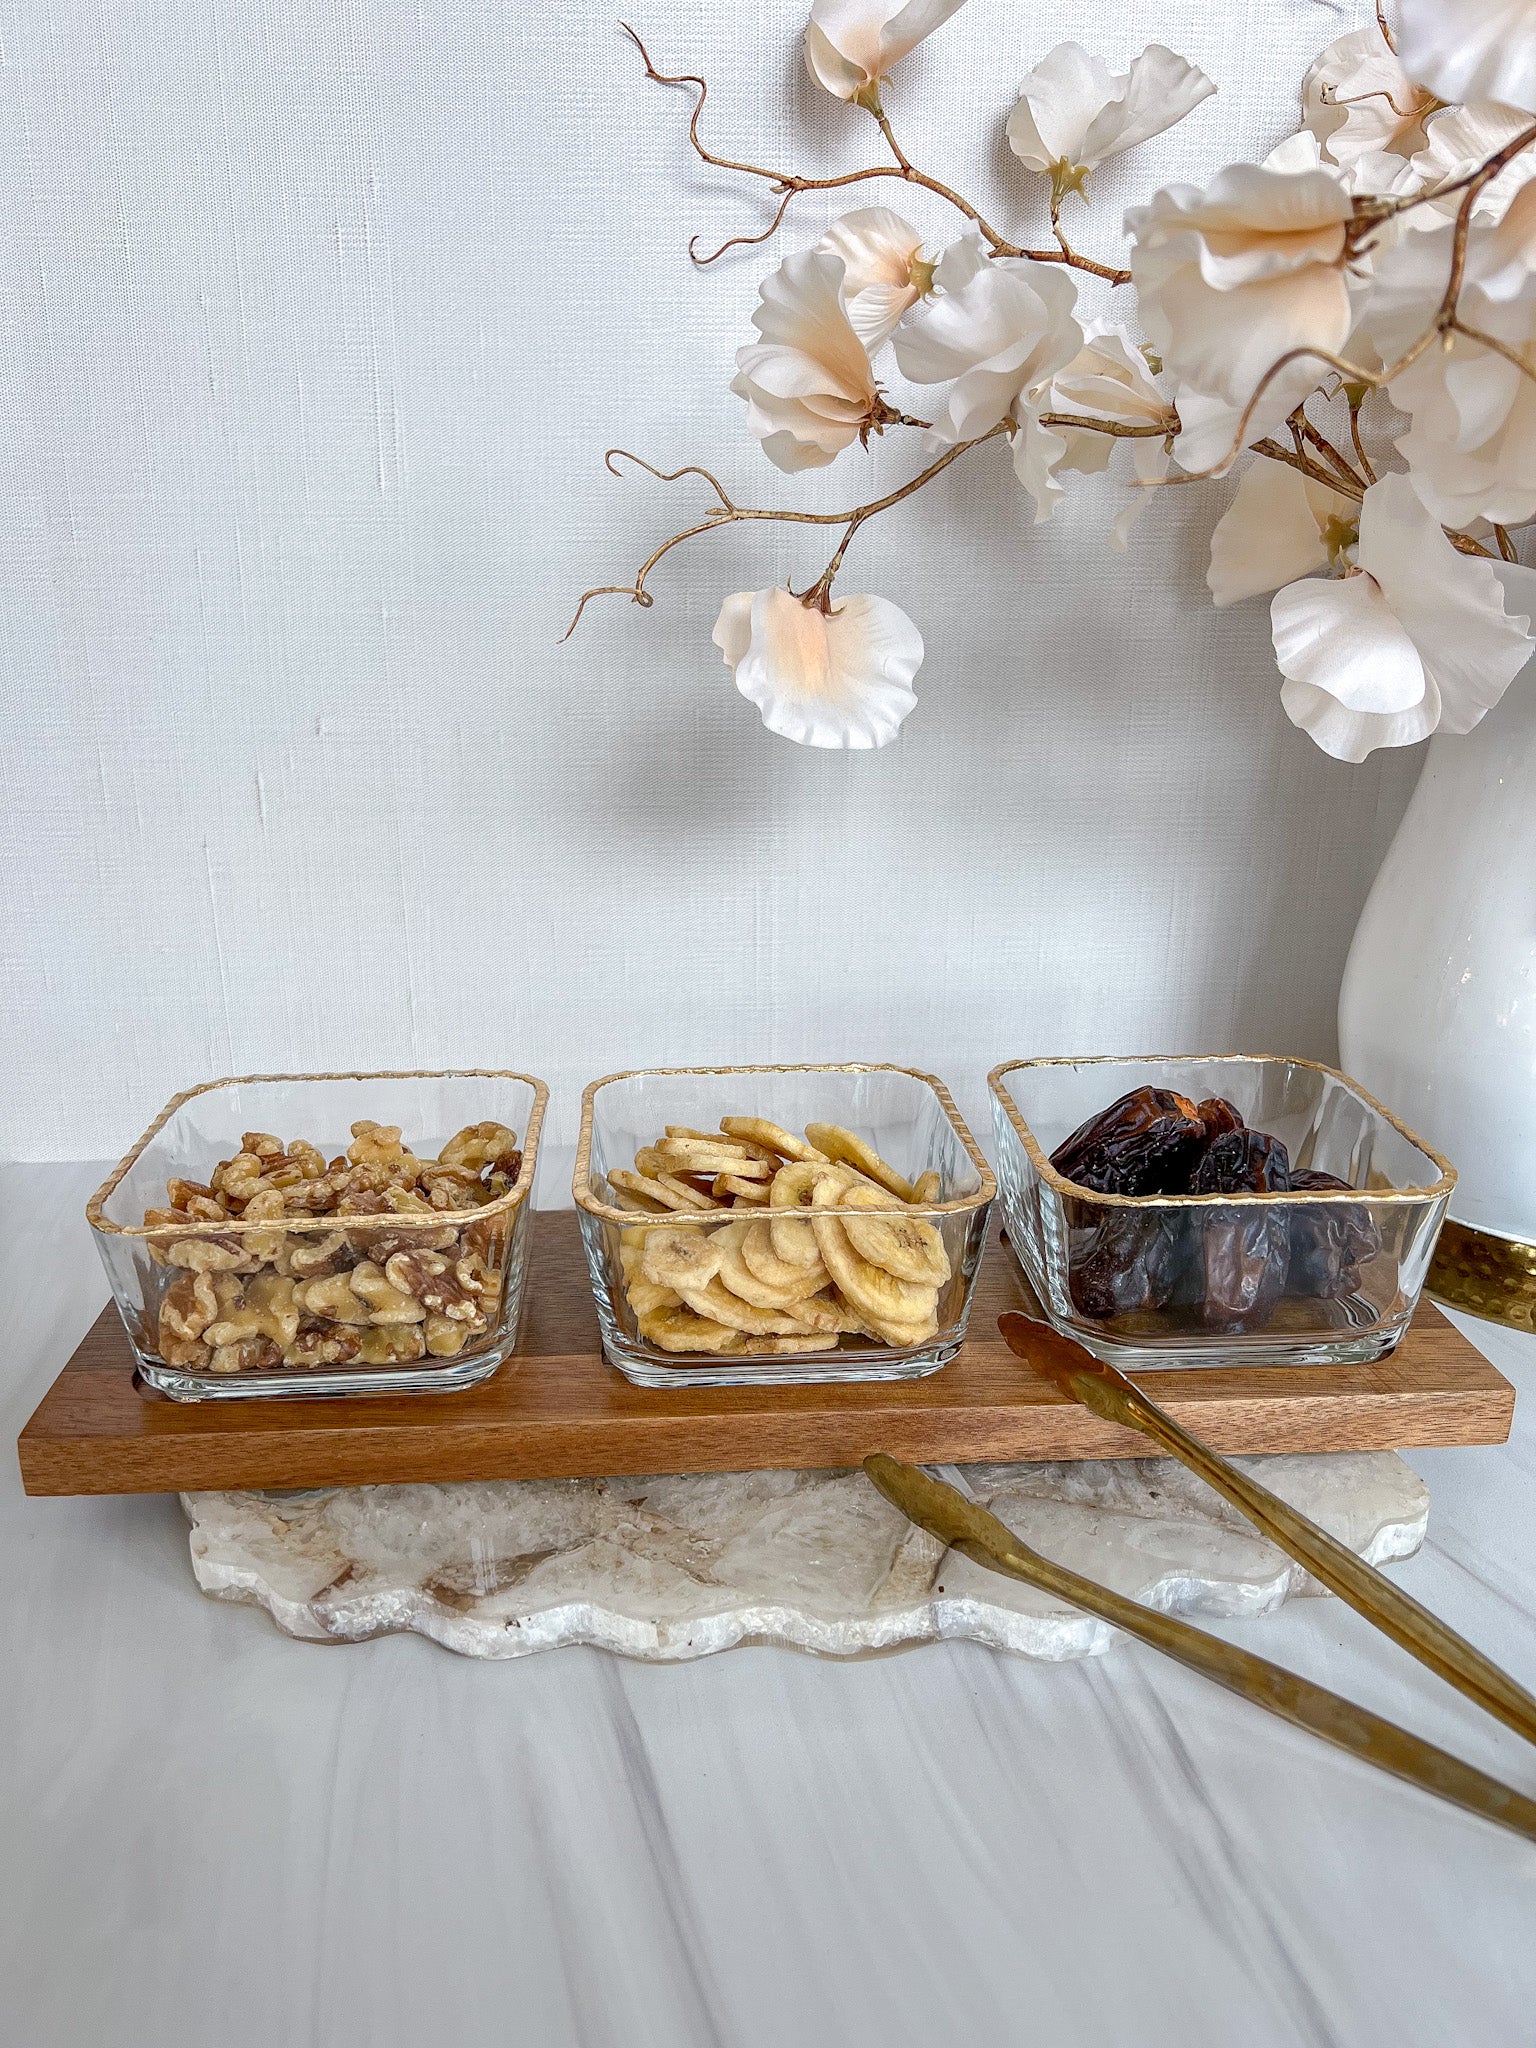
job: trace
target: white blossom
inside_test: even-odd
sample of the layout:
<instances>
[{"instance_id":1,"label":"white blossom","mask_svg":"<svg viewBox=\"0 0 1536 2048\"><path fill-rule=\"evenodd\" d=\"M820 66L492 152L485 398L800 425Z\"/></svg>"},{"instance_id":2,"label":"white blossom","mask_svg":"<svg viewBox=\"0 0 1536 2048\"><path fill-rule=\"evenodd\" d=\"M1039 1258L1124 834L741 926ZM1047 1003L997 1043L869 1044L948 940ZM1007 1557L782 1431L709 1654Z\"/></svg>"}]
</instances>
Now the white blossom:
<instances>
[{"instance_id":1,"label":"white blossom","mask_svg":"<svg viewBox=\"0 0 1536 2048\"><path fill-rule=\"evenodd\" d=\"M1461 332L1450 337L1450 346L1431 345L1391 381L1390 394L1413 422L1396 444L1410 468L1416 490L1436 519L1459 531L1480 517L1510 526L1536 517L1536 195L1536 182L1523 187L1500 220L1475 222L1468 237L1465 282L1458 302L1461 319L1513 352L1516 361ZM1450 273L1455 226L1448 221L1432 229L1406 234L1381 262L1368 315L1371 337L1389 364L1405 354L1432 323Z\"/></svg>"},{"instance_id":2,"label":"white blossom","mask_svg":"<svg viewBox=\"0 0 1536 2048\"><path fill-rule=\"evenodd\" d=\"M923 659L923 641L913 622L893 603L879 596L857 595L835 599L830 615L801 601L783 588L733 594L723 603L712 637L734 674L738 691L758 707L767 729L804 746L860 750L880 747L892 740L917 701L911 684Z\"/></svg>"},{"instance_id":3,"label":"white blossom","mask_svg":"<svg viewBox=\"0 0 1536 2048\"><path fill-rule=\"evenodd\" d=\"M1424 145L1412 159L1413 169L1424 187L1456 186L1463 177L1477 169L1532 125L1531 117L1515 109L1484 100L1438 113L1427 125ZM1536 175L1536 149L1528 149L1516 157L1479 190L1474 205L1476 215L1500 218L1520 188ZM1443 200L1429 202L1448 217L1456 216L1464 194L1451 189Z\"/></svg>"},{"instance_id":4,"label":"white blossom","mask_svg":"<svg viewBox=\"0 0 1536 2048\"><path fill-rule=\"evenodd\" d=\"M813 250L787 258L760 286L761 303L753 318L762 340L739 351L732 391L747 401L749 423L774 465L789 472L826 465L855 440L873 418L880 399L867 352L850 321L843 299L844 266L841 258Z\"/></svg>"},{"instance_id":5,"label":"white blossom","mask_svg":"<svg viewBox=\"0 0 1536 2048\"><path fill-rule=\"evenodd\" d=\"M1244 473L1232 502L1212 534L1207 581L1216 606L1222 607L1281 587L1316 570L1342 564L1358 539L1359 505L1280 462L1261 458Z\"/></svg>"},{"instance_id":6,"label":"white blossom","mask_svg":"<svg viewBox=\"0 0 1536 2048\"><path fill-rule=\"evenodd\" d=\"M1154 379L1145 357L1122 325L1098 320L1084 330L1084 346L1032 403L1034 437L1015 436L1015 470L1037 501L1037 518L1047 518L1062 490L1053 473L1058 469L1087 474L1105 471L1117 446L1128 446L1137 483L1111 529L1111 546L1123 551L1131 527L1151 500L1150 486L1167 476L1171 459L1166 441L1176 425L1176 414ZM1039 414L1070 414L1132 427L1159 427L1162 433L1114 436L1086 428L1041 425Z\"/></svg>"},{"instance_id":7,"label":"white blossom","mask_svg":"<svg viewBox=\"0 0 1536 2048\"><path fill-rule=\"evenodd\" d=\"M1317 137L1324 155L1339 166L1352 166L1361 156L1380 152L1409 158L1425 144L1424 121L1442 105L1436 95L1412 83L1375 22L1338 39L1322 52L1309 71L1303 85L1303 125Z\"/></svg>"},{"instance_id":8,"label":"white blossom","mask_svg":"<svg viewBox=\"0 0 1536 2048\"><path fill-rule=\"evenodd\" d=\"M1517 601L1530 607L1536 571L1503 569L1457 552L1404 476L1394 473L1368 489L1361 507L1355 568L1340 579L1305 578L1278 591L1271 604L1273 637L1285 711L1326 753L1356 763L1377 747L1410 745L1436 731L1468 732L1499 699L1532 651L1530 614L1506 609L1506 587L1525 583Z\"/></svg>"},{"instance_id":9,"label":"white blossom","mask_svg":"<svg viewBox=\"0 0 1536 2048\"><path fill-rule=\"evenodd\" d=\"M1086 174L1108 159L1173 126L1217 89L1203 72L1162 45L1149 45L1124 74L1113 75L1101 59L1070 40L1051 51L1029 74L1007 123L1007 139L1015 155L1031 170L1051 178L1058 203L1069 189L1083 193Z\"/></svg>"},{"instance_id":10,"label":"white blossom","mask_svg":"<svg viewBox=\"0 0 1536 2048\"><path fill-rule=\"evenodd\" d=\"M886 341L902 316L932 285L934 266L921 258L921 238L910 224L889 208L858 209L840 218L817 245L820 252L840 258L845 268L843 295L849 320L871 356Z\"/></svg>"},{"instance_id":11,"label":"white blossom","mask_svg":"<svg viewBox=\"0 0 1536 2048\"><path fill-rule=\"evenodd\" d=\"M1084 337L1074 316L1076 285L1066 270L1019 259L990 259L973 230L946 249L935 270L936 293L906 315L893 340L901 373L916 384L954 383L935 419L930 445L940 447L986 433L1012 414L1017 403L1044 384L1078 352Z\"/></svg>"},{"instance_id":12,"label":"white blossom","mask_svg":"<svg viewBox=\"0 0 1536 2048\"><path fill-rule=\"evenodd\" d=\"M806 63L814 80L842 100L878 101L878 84L898 61L958 10L963 0L814 0L805 36Z\"/></svg>"},{"instance_id":13,"label":"white blossom","mask_svg":"<svg viewBox=\"0 0 1536 2048\"><path fill-rule=\"evenodd\" d=\"M1406 75L1447 102L1465 103L1483 98L1536 113L1536 0L1399 0L1397 31L1398 55Z\"/></svg>"},{"instance_id":14,"label":"white blossom","mask_svg":"<svg viewBox=\"0 0 1536 2048\"><path fill-rule=\"evenodd\" d=\"M1344 268L1345 228L1353 202L1339 179L1321 168L1290 173L1241 164L1222 170L1206 191L1182 184L1159 192L1148 206L1127 213L1126 228L1135 238L1132 269L1144 325L1169 373L1211 395L1241 405L1251 397L1264 373L1289 351L1306 348L1337 352L1351 329L1353 314ZM1325 371L1320 359L1310 367L1314 383Z\"/></svg>"}]
</instances>

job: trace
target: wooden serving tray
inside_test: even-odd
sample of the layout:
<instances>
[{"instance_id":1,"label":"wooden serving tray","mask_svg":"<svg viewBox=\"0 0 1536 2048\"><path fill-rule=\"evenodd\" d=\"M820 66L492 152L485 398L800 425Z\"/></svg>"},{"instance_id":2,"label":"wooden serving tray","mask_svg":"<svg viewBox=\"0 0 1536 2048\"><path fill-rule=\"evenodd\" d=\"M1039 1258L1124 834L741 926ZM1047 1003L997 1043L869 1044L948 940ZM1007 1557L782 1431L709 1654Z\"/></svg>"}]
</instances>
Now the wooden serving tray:
<instances>
[{"instance_id":1,"label":"wooden serving tray","mask_svg":"<svg viewBox=\"0 0 1536 2048\"><path fill-rule=\"evenodd\" d=\"M24 1429L17 1444L25 1490L34 1496L852 1466L876 1448L913 1462L1063 1460L1148 1455L1146 1438L1098 1419L1032 1376L997 1335L998 1314L1025 1305L1011 1254L992 1232L974 1300L970 1338L951 1365L924 1380L811 1386L653 1390L636 1388L603 1360L578 1229L570 1211L536 1215L524 1333L517 1356L487 1382L461 1393L320 1400L176 1403L137 1387L132 1349L109 1303ZM1396 1354L1367 1366L1164 1369L1154 1374L1157 1399L1182 1421L1223 1452L1287 1452L1503 1443L1513 1422L1514 1388L1426 1301Z\"/></svg>"}]
</instances>

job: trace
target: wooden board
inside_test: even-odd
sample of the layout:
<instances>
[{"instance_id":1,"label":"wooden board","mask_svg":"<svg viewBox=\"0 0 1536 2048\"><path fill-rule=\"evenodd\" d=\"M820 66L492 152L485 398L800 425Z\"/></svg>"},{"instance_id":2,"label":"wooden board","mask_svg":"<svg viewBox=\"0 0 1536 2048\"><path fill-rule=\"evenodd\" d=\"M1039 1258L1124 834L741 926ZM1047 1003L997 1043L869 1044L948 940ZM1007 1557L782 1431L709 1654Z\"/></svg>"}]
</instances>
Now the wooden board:
<instances>
[{"instance_id":1,"label":"wooden board","mask_svg":"<svg viewBox=\"0 0 1536 2048\"><path fill-rule=\"evenodd\" d=\"M17 1444L25 1489L37 1496L855 1465L875 1448L912 1461L1046 1460L1147 1455L1145 1438L1100 1420L1033 1378L998 1337L997 1315L1024 1303L1011 1255L993 1233L978 1284L969 1340L949 1367L920 1381L751 1389L637 1389L603 1361L577 1226L569 1211L537 1215L524 1336L517 1356L485 1383L462 1393L325 1400L177 1403L138 1389L130 1346L110 1303L25 1427ZM1157 1399L1215 1447L1234 1453L1503 1443L1512 1427L1514 1389L1427 1301L1395 1355L1361 1367L1160 1369L1154 1376Z\"/></svg>"}]
</instances>

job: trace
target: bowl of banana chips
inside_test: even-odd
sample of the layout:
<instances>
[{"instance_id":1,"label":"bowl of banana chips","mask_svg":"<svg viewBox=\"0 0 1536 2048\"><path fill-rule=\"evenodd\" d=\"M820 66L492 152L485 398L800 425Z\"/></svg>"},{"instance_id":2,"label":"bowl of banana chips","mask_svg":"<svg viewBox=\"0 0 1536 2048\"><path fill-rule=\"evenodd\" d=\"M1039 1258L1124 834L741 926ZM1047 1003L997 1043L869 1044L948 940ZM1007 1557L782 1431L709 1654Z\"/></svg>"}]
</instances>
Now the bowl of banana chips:
<instances>
[{"instance_id":1,"label":"bowl of banana chips","mask_svg":"<svg viewBox=\"0 0 1536 2048\"><path fill-rule=\"evenodd\" d=\"M950 1362L963 1339L996 1182L947 1089L934 1076L890 1064L636 1070L596 1080L585 1091L573 1187L607 1358L633 1382L654 1387L920 1378Z\"/></svg>"}]
</instances>

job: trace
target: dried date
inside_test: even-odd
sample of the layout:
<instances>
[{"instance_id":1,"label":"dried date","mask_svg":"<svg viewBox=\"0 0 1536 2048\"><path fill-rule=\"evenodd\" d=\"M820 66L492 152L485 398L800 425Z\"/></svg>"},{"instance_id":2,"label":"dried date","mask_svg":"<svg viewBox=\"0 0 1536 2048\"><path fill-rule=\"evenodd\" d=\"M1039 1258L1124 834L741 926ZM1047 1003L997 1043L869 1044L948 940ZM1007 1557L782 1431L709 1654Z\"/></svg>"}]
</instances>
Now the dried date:
<instances>
[{"instance_id":1,"label":"dried date","mask_svg":"<svg viewBox=\"0 0 1536 2048\"><path fill-rule=\"evenodd\" d=\"M1366 1206L1328 1203L1306 1208L1294 1207L1289 1216L1289 1267L1285 1289L1289 1295L1325 1299L1344 1299L1357 1290L1360 1267L1376 1256L1381 1248L1380 1230ZM1291 1178L1292 1191L1344 1191L1352 1185L1338 1177L1315 1169L1294 1169Z\"/></svg>"},{"instance_id":2,"label":"dried date","mask_svg":"<svg viewBox=\"0 0 1536 2048\"><path fill-rule=\"evenodd\" d=\"M1189 1175L1205 1146L1206 1135L1197 1106L1188 1098L1168 1090L1145 1087L1126 1094L1073 1132L1051 1155L1051 1164L1062 1177L1095 1192L1133 1196L1186 1191Z\"/></svg>"},{"instance_id":3,"label":"dried date","mask_svg":"<svg viewBox=\"0 0 1536 2048\"><path fill-rule=\"evenodd\" d=\"M1166 1211L1141 1212L1117 1210L1081 1234L1082 1248L1072 1252L1069 1280L1073 1300L1082 1313L1097 1320L1164 1308L1172 1301L1182 1266L1183 1217Z\"/></svg>"},{"instance_id":4,"label":"dried date","mask_svg":"<svg viewBox=\"0 0 1536 2048\"><path fill-rule=\"evenodd\" d=\"M1216 1209L1205 1213L1201 1238L1202 1290L1200 1304L1202 1321L1209 1330L1232 1333L1260 1328L1268 1321L1285 1284L1290 1256L1288 1220L1278 1209ZM1283 1193L1291 1187L1288 1153L1282 1142L1262 1132L1241 1129L1225 1131L1210 1144L1194 1175L1192 1193Z\"/></svg>"}]
</instances>

